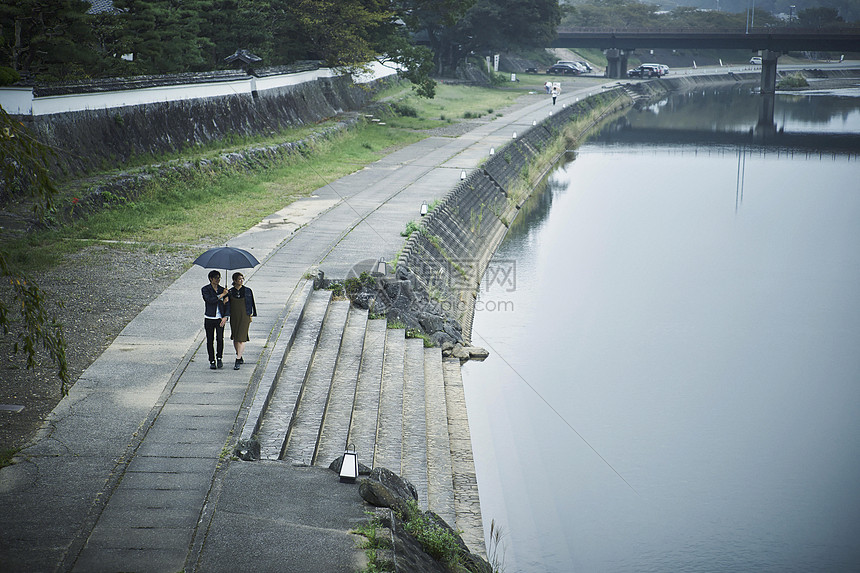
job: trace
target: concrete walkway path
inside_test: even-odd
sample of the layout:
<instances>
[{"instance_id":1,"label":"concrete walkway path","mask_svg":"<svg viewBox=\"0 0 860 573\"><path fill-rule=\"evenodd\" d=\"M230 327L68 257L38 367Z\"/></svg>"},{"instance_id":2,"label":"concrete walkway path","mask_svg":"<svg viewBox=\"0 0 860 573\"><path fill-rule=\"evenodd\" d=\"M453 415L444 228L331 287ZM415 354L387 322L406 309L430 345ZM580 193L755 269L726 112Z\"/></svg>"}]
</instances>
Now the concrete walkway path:
<instances>
[{"instance_id":1,"label":"concrete walkway path","mask_svg":"<svg viewBox=\"0 0 860 573\"><path fill-rule=\"evenodd\" d=\"M339 483L336 474L319 468L292 466L286 462L230 462L230 448L247 415L249 396L272 354L275 339L307 271L319 267L328 277L341 278L358 262L369 259L393 259L404 242L400 234L408 221L419 218L420 203L442 197L459 182L461 171L474 169L493 147L500 149L513 135L546 118L553 105L547 95L526 96L520 104L457 138L431 137L392 154L358 172L335 181L323 181L314 196L296 202L228 243L252 251L262 264L243 273L255 294L259 315L253 322L242 369L232 370L233 350L227 335L223 370L209 370L202 328L200 288L207 283L206 270L194 266L165 290L119 334L109 348L87 369L50 416L32 444L20 453L17 463L0 471L0 571L299 571L352 572L362 567L362 556L348 530L366 517L356 486ZM563 93L558 105L601 90L595 78L594 86Z\"/></svg>"}]
</instances>

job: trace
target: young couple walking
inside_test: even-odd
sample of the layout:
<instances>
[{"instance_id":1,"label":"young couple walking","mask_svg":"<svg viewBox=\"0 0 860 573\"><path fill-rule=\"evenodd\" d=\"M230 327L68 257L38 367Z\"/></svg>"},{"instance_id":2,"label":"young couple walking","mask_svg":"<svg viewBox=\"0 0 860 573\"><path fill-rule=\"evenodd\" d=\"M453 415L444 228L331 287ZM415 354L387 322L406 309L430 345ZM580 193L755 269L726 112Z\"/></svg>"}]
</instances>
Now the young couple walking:
<instances>
[{"instance_id":1,"label":"young couple walking","mask_svg":"<svg viewBox=\"0 0 860 573\"><path fill-rule=\"evenodd\" d=\"M252 316L257 316L252 290L244 286L244 276L238 272L232 275L233 286L229 289L220 285L220 271L214 270L207 274L210 282L201 289L205 305L204 325L210 369L223 368L222 358L224 346L224 327L229 317L231 328L231 336L236 354L234 370L239 370L244 361L243 356L245 344L249 339L249 328Z\"/></svg>"}]
</instances>

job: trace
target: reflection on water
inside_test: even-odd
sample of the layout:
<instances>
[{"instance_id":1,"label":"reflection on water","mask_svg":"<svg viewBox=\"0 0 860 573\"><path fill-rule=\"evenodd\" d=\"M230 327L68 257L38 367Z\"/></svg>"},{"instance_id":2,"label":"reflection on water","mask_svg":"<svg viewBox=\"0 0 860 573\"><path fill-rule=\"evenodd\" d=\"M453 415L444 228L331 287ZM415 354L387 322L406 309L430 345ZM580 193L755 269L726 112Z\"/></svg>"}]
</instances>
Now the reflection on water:
<instances>
[{"instance_id":1,"label":"reflection on water","mask_svg":"<svg viewBox=\"0 0 860 573\"><path fill-rule=\"evenodd\" d=\"M757 123L760 111L761 97L746 87L738 86L733 89L715 88L690 93L674 94L665 100L628 115L629 123L634 127L648 128L658 126L664 129L673 129L715 131L735 131L746 132ZM776 96L774 117L778 128L790 132L860 133L860 110L857 105L856 97L843 97L802 92L786 93L779 92ZM845 93L858 94L856 89Z\"/></svg>"},{"instance_id":2,"label":"reflection on water","mask_svg":"<svg viewBox=\"0 0 860 573\"><path fill-rule=\"evenodd\" d=\"M695 146L705 149L721 146L752 146L780 151L822 154L844 154L856 156L860 153L860 110L856 105L856 98L830 96L792 95L763 96L752 93L747 89L736 88L722 92L709 91L674 95L668 99L628 114L614 122L590 140L592 144L617 145L646 147L656 145ZM713 107L708 112L708 101Z\"/></svg>"},{"instance_id":3,"label":"reflection on water","mask_svg":"<svg viewBox=\"0 0 860 573\"><path fill-rule=\"evenodd\" d=\"M738 201L739 157L736 148L674 145L607 146L603 141L585 147L556 171L514 224L496 258L516 263L516 290L483 287L481 301L510 301L475 316L473 343L492 350L487 362L465 366L464 377L485 524L494 519L507 533L507 572L632 571L860 571L860 496L855 495L860 469L860 181L857 157L751 152L743 157L743 202ZM685 119L673 118L669 103L646 119L650 127L728 124L723 100L695 101L696 113L680 105ZM834 111L815 131L828 129L854 112Z\"/></svg>"}]
</instances>

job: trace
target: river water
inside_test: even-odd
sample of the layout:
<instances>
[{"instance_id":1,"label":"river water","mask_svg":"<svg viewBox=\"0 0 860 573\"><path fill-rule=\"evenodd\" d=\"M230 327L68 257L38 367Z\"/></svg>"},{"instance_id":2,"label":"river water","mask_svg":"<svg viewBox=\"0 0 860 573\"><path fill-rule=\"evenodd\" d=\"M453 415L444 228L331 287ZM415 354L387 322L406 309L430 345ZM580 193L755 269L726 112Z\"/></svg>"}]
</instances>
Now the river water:
<instances>
[{"instance_id":1,"label":"river water","mask_svg":"<svg viewBox=\"0 0 860 573\"><path fill-rule=\"evenodd\" d=\"M472 342L492 351L486 362L466 364L463 373L485 529L501 528L505 572L860 571L860 159L855 137L860 133L860 89L776 97L774 114L777 142L762 148L748 135L758 122L759 98L746 88L674 96L647 109L632 112L563 160L522 211L483 279Z\"/></svg>"}]
</instances>

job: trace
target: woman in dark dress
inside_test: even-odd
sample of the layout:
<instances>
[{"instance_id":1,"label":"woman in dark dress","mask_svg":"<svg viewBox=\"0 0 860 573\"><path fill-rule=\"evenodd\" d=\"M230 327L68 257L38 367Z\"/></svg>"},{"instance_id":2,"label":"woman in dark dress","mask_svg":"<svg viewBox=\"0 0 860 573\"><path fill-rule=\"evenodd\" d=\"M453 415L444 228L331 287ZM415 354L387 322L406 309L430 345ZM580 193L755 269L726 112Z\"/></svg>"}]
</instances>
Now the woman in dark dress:
<instances>
[{"instance_id":1,"label":"woman in dark dress","mask_svg":"<svg viewBox=\"0 0 860 573\"><path fill-rule=\"evenodd\" d=\"M229 289L230 305L230 315L231 335L236 353L236 358L233 370L239 370L240 365L244 363L243 356L245 344L249 339L249 328L252 316L257 316L254 298L251 289L244 286L244 277L241 273L237 272L232 275L233 287Z\"/></svg>"}]
</instances>

